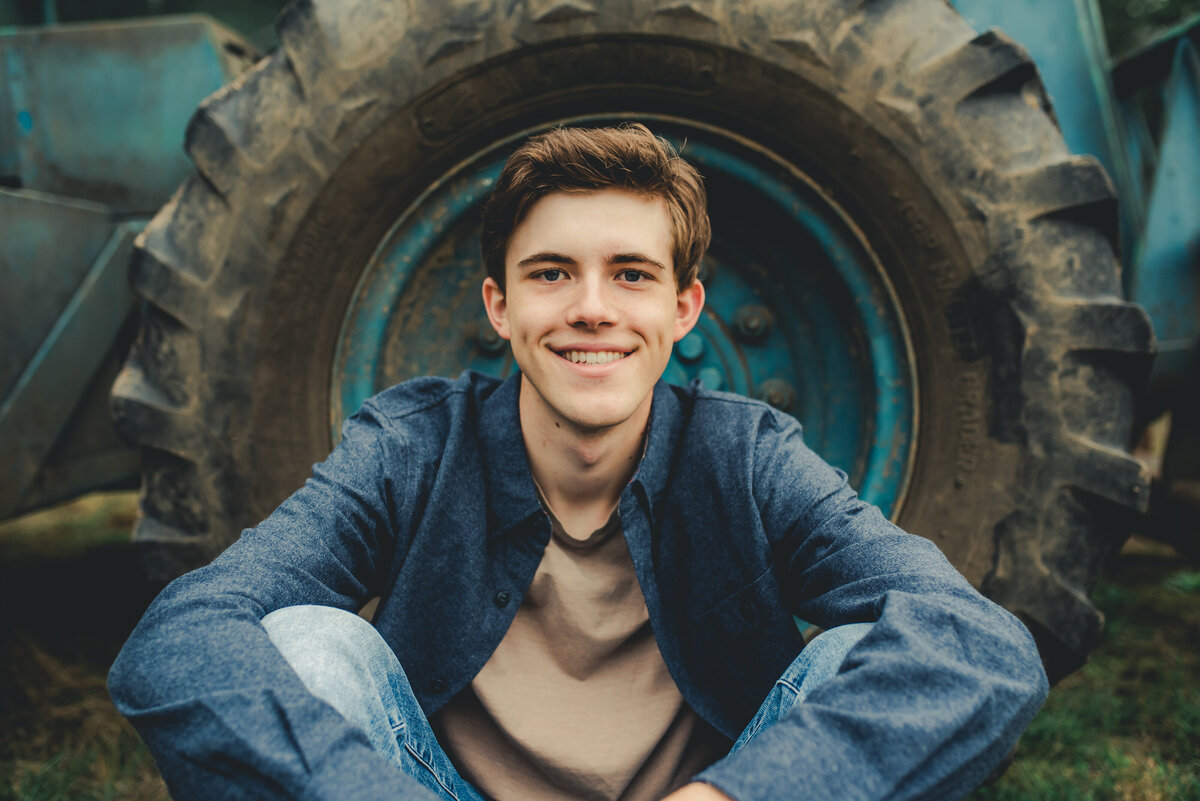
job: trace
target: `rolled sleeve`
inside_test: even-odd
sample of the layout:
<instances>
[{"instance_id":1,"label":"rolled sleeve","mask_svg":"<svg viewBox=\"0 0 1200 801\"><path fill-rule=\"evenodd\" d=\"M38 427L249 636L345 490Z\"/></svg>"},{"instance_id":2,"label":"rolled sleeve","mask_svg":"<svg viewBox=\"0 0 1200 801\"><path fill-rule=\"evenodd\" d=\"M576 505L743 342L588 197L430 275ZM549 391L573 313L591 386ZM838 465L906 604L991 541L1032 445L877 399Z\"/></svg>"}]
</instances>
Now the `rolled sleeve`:
<instances>
[{"instance_id":1,"label":"rolled sleeve","mask_svg":"<svg viewBox=\"0 0 1200 801\"><path fill-rule=\"evenodd\" d=\"M365 736L327 704L309 693L269 639L259 620L273 610L301 603L321 604L355 611L366 600L382 568L380 560L393 549L407 524L401 517L409 491L402 437L386 430L368 406L345 424L343 440L301 489L209 565L174 580L151 605L118 656L109 675L109 690L119 711L130 719L150 748L175 799L367 798L385 796L423 798L428 793L373 751Z\"/></svg>"},{"instance_id":2,"label":"rolled sleeve","mask_svg":"<svg viewBox=\"0 0 1200 801\"><path fill-rule=\"evenodd\" d=\"M784 591L795 615L826 628L853 622L875 622L871 630L849 653L839 673L743 748L698 776L738 801L765 801L782 798L846 799L950 799L966 795L999 764L1044 700L1049 686L1032 636L1018 619L973 589L930 540L903 532L852 491L843 472L830 467L803 444L798 424L784 423L764 438L756 471L760 504L768 532L778 532L773 547L784 556Z\"/></svg>"}]
</instances>

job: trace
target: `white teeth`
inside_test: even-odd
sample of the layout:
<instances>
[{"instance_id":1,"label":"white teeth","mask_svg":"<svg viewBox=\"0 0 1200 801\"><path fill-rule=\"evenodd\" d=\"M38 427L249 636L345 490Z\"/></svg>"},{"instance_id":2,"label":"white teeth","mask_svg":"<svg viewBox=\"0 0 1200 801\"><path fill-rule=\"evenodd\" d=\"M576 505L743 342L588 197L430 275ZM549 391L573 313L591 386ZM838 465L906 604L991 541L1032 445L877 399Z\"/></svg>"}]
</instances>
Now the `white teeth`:
<instances>
[{"instance_id":1,"label":"white teeth","mask_svg":"<svg viewBox=\"0 0 1200 801\"><path fill-rule=\"evenodd\" d=\"M580 364L594 364L601 365L609 363L625 357L628 354L621 352L597 352L575 351L567 351L559 354L573 363Z\"/></svg>"}]
</instances>

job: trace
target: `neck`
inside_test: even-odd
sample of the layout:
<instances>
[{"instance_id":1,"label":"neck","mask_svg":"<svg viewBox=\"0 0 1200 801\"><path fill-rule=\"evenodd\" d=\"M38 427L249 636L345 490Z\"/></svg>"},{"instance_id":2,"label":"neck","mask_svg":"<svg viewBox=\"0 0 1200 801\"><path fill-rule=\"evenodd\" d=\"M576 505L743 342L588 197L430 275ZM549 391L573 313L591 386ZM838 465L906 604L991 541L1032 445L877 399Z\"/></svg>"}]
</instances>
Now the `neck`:
<instances>
[{"instance_id":1,"label":"neck","mask_svg":"<svg viewBox=\"0 0 1200 801\"><path fill-rule=\"evenodd\" d=\"M563 527L574 536L585 537L607 521L640 460L650 409L650 397L633 416L617 425L601 429L582 429L554 413L529 383L522 378L519 410L523 438L533 476Z\"/></svg>"}]
</instances>

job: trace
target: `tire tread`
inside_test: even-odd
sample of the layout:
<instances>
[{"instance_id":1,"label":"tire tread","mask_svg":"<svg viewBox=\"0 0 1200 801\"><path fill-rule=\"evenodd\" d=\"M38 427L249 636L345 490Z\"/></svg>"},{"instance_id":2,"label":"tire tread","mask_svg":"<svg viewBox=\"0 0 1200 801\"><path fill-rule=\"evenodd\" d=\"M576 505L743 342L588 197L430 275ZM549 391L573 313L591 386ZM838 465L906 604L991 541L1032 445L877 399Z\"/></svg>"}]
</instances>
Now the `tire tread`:
<instances>
[{"instance_id":1,"label":"tire tread","mask_svg":"<svg viewBox=\"0 0 1200 801\"><path fill-rule=\"evenodd\" d=\"M229 502L212 488L254 480L213 433L224 414L214 377L189 387L178 376L201 376L198 351L226 352L204 327L218 317L229 330L261 302L240 285L237 265L278 256L329 174L354 144L400 106L465 69L517 49L609 31L631 36L668 35L741 50L799 74L895 132L895 146L908 159L940 174L956 194L946 200L977 226L991 258L977 266L981 283L1024 325L1017 361L1024 392L1010 424L1029 445L1019 470L1025 481L1012 491L1012 511L994 523L994 564L983 585L992 596L1031 622L1058 675L1084 659L1099 633L1102 618L1087 597L1099 569L1089 566L1082 578L1039 556L1048 548L1089 553L1108 552L1129 530L1113 511L1143 509L1149 489L1141 463L1066 422L1080 416L1058 384L1073 353L1096 354L1088 367L1114 395L1114 414L1126 415L1136 375L1149 361L1154 341L1143 312L1084 280L1048 290L1040 270L1045 238L1074 237L1095 261L1087 267L1116 277L1112 188L1094 160L1068 156L1036 68L1026 52L997 30L977 35L940 0L805 1L783 4L720 3L685 0L596 3L578 0L509 5L498 2L419 6L363 0L300 0L284 9L277 26L281 47L240 80L204 103L189 127L187 147L198 171L139 239L137 290L156 313L147 316L142 339L164 345L153 360L141 338L112 395L124 430L156 454L145 469L150 501L137 537L154 545L158 567L177 573L191 556L170 557L170 542L204 540L205 553L215 553L242 527L248 503ZM251 349L229 355L221 375L244 378L254 370ZM1066 492L1073 512L1064 526L1049 524ZM167 499L169 478L183 483L182 501Z\"/></svg>"}]
</instances>

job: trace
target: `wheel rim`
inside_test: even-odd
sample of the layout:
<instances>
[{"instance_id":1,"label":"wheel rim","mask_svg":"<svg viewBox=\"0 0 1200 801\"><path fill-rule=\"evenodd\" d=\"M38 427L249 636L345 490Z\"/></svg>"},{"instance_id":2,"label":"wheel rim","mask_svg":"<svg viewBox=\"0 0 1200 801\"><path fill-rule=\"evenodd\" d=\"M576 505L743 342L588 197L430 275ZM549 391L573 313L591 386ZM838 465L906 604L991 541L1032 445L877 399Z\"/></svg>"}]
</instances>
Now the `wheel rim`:
<instances>
[{"instance_id":1,"label":"wheel rim","mask_svg":"<svg viewBox=\"0 0 1200 801\"><path fill-rule=\"evenodd\" d=\"M845 470L863 498L895 516L900 512L912 469L917 409L915 364L909 330L885 270L856 225L817 185L781 158L732 133L691 121L636 115L672 142L705 176L715 237L700 272L707 289L707 306L695 330L676 346L663 378L678 385L698 378L708 387L760 398L796 416L804 424L806 442L830 463ZM503 378L516 370L509 347L487 324L478 289L484 273L478 250L479 209L513 147L534 131L524 131L458 164L412 203L387 232L365 269L347 308L334 359L330 400L332 434L336 442L342 420L370 396L394 383L420 375L454 375L466 368ZM588 117L557 122L603 124L614 118Z\"/></svg>"}]
</instances>

